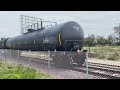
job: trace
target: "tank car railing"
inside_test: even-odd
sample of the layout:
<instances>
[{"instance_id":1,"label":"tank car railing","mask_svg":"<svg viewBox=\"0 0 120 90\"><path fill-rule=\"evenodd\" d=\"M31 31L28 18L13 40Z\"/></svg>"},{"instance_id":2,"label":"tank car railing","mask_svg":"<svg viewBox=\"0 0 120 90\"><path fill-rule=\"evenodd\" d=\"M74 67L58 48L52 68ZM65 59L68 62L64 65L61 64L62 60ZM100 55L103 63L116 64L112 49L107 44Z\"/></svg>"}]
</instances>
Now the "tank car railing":
<instances>
[{"instance_id":1,"label":"tank car railing","mask_svg":"<svg viewBox=\"0 0 120 90\"><path fill-rule=\"evenodd\" d=\"M43 27L43 22L51 22L49 21L41 21L41 23L37 22L38 23L34 23L25 27L26 30L30 29L34 29L33 30L32 32L37 30L41 30L46 28L54 26L52 24L44 26ZM58 24L56 22L52 22L50 23L55 23L56 26ZM29 32L28 30L26 33Z\"/></svg>"},{"instance_id":2,"label":"tank car railing","mask_svg":"<svg viewBox=\"0 0 120 90\"><path fill-rule=\"evenodd\" d=\"M21 15L20 19L21 21L21 33L24 34L29 32L28 29L35 29L33 31L40 29L41 30L45 28L45 27L48 28L50 26L50 27L54 25L51 24L57 25L57 23L56 22L48 21L43 21L42 18L33 17L24 15ZM44 27L43 23L46 22L50 23L50 25L45 26Z\"/></svg>"}]
</instances>

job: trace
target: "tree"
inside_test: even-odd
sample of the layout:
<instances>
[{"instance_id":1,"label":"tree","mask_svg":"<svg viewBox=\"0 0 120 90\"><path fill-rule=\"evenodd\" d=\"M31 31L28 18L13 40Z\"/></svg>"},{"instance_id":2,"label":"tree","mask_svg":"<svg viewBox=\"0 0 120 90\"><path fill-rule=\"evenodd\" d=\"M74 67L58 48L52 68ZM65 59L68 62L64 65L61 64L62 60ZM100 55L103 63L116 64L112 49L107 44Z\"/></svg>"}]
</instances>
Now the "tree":
<instances>
[{"instance_id":1,"label":"tree","mask_svg":"<svg viewBox=\"0 0 120 90\"><path fill-rule=\"evenodd\" d=\"M111 45L109 46L113 45L114 41L114 37L111 35L109 35L107 40L109 45Z\"/></svg>"},{"instance_id":2,"label":"tree","mask_svg":"<svg viewBox=\"0 0 120 90\"><path fill-rule=\"evenodd\" d=\"M105 45L106 43L106 39L102 36L97 36L96 41L97 39L97 44L100 45Z\"/></svg>"},{"instance_id":3,"label":"tree","mask_svg":"<svg viewBox=\"0 0 120 90\"><path fill-rule=\"evenodd\" d=\"M90 35L89 37L85 38L85 45L88 46L95 46L96 45L95 36L94 34Z\"/></svg>"},{"instance_id":4,"label":"tree","mask_svg":"<svg viewBox=\"0 0 120 90\"><path fill-rule=\"evenodd\" d=\"M114 26L114 30L118 37L117 40L118 40L117 44L120 45L120 23L119 26L115 27Z\"/></svg>"}]
</instances>

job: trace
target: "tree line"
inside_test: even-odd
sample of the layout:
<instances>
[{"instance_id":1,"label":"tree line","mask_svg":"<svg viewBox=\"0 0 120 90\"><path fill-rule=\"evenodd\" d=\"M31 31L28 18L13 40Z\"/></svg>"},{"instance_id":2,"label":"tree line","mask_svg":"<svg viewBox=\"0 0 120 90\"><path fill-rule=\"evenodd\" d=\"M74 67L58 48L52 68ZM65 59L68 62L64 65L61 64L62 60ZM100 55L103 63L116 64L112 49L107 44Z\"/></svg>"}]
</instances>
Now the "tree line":
<instances>
[{"instance_id":1,"label":"tree line","mask_svg":"<svg viewBox=\"0 0 120 90\"><path fill-rule=\"evenodd\" d=\"M110 35L106 38L105 38L102 36L96 36L96 38L94 34L91 35L86 38L85 39L85 44L84 42L85 46L92 46L101 45L104 46L102 45L116 46L120 46L120 38L116 36Z\"/></svg>"}]
</instances>

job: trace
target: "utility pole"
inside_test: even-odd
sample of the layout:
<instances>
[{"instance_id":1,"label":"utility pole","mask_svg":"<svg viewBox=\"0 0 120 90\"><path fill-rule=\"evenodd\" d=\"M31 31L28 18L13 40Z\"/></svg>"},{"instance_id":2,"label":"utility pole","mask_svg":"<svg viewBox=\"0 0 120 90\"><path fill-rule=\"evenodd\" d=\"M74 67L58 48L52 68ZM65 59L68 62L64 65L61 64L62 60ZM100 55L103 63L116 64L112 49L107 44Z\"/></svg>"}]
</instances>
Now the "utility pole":
<instances>
[{"instance_id":1,"label":"utility pole","mask_svg":"<svg viewBox=\"0 0 120 90\"><path fill-rule=\"evenodd\" d=\"M2 32L0 32L0 41L2 38Z\"/></svg>"},{"instance_id":2,"label":"utility pole","mask_svg":"<svg viewBox=\"0 0 120 90\"><path fill-rule=\"evenodd\" d=\"M89 34L88 32L88 39L89 41L88 42L89 52L90 54L90 42L89 37L90 39Z\"/></svg>"},{"instance_id":3,"label":"utility pole","mask_svg":"<svg viewBox=\"0 0 120 90\"><path fill-rule=\"evenodd\" d=\"M119 45L120 43L120 22L119 25L119 29L118 33L119 39Z\"/></svg>"}]
</instances>

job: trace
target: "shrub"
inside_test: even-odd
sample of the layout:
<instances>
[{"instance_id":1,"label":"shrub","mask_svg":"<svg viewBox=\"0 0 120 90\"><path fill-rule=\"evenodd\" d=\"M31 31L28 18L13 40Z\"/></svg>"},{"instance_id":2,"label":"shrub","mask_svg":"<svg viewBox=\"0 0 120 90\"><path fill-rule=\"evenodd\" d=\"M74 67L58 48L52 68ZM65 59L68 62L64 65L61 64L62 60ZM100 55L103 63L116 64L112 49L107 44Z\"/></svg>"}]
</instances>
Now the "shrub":
<instances>
[{"instance_id":1,"label":"shrub","mask_svg":"<svg viewBox=\"0 0 120 90\"><path fill-rule=\"evenodd\" d=\"M98 59L105 59L106 57L107 56L103 53L99 54L98 55Z\"/></svg>"},{"instance_id":2,"label":"shrub","mask_svg":"<svg viewBox=\"0 0 120 90\"><path fill-rule=\"evenodd\" d=\"M115 54L109 55L110 56L106 59L111 60L119 60L120 58L118 53L113 53Z\"/></svg>"},{"instance_id":3,"label":"shrub","mask_svg":"<svg viewBox=\"0 0 120 90\"><path fill-rule=\"evenodd\" d=\"M0 79L52 79L49 75L41 73L36 70L32 68L26 67L22 65L15 65L6 63L0 62L0 66L1 64L0 69Z\"/></svg>"}]
</instances>

